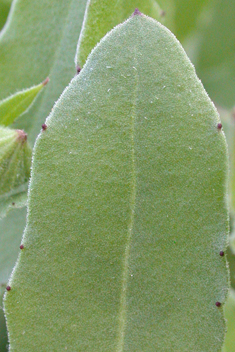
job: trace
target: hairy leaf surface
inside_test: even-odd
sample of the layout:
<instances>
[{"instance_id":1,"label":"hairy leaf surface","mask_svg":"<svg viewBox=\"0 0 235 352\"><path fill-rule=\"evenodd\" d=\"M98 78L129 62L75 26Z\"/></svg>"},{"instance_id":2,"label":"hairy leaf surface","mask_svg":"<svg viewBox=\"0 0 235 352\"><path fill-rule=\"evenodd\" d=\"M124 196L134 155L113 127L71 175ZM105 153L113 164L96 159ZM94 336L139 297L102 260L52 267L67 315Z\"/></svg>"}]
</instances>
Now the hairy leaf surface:
<instances>
[{"instance_id":1,"label":"hairy leaf surface","mask_svg":"<svg viewBox=\"0 0 235 352\"><path fill-rule=\"evenodd\" d=\"M11 290L5 295L5 309L9 331L11 351L40 352L47 346L47 351L121 352L134 351L138 352L175 351L214 352L221 351L225 329L223 308L228 288L228 275L225 256L218 255L227 246L228 216L226 193L228 161L224 132L217 128L219 117L181 46L171 32L154 20L138 14L111 31L92 52L80 74L74 78L55 106L47 121L48 128L40 134L35 146L30 187L27 225L23 239L24 247L9 283ZM221 307L215 305L220 301Z\"/></svg>"},{"instance_id":2,"label":"hairy leaf surface","mask_svg":"<svg viewBox=\"0 0 235 352\"><path fill-rule=\"evenodd\" d=\"M78 66L82 67L91 51L101 39L108 32L121 22L125 20L133 13L134 9L138 7L139 10L152 17L159 20L161 16L162 11L158 4L155 0L89 0L87 4L83 26L81 31L77 49L76 60Z\"/></svg>"}]
</instances>

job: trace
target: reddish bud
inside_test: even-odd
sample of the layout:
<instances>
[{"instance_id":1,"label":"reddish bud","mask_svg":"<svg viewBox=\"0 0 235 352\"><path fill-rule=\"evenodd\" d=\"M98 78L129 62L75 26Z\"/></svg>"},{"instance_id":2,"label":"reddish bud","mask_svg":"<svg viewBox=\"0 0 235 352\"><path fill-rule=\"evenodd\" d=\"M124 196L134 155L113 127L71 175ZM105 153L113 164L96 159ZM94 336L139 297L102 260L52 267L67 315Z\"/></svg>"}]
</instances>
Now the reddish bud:
<instances>
[{"instance_id":1,"label":"reddish bud","mask_svg":"<svg viewBox=\"0 0 235 352\"><path fill-rule=\"evenodd\" d=\"M219 130L222 129L222 124L220 123L218 123L217 127Z\"/></svg>"},{"instance_id":2,"label":"reddish bud","mask_svg":"<svg viewBox=\"0 0 235 352\"><path fill-rule=\"evenodd\" d=\"M27 141L27 134L22 130L16 130L17 134L18 134L17 139L18 140L23 144Z\"/></svg>"},{"instance_id":3,"label":"reddish bud","mask_svg":"<svg viewBox=\"0 0 235 352\"><path fill-rule=\"evenodd\" d=\"M15 202L12 202L12 206L16 205L15 204Z\"/></svg>"},{"instance_id":4,"label":"reddish bud","mask_svg":"<svg viewBox=\"0 0 235 352\"><path fill-rule=\"evenodd\" d=\"M220 256L224 256L224 251L220 251Z\"/></svg>"},{"instance_id":5,"label":"reddish bud","mask_svg":"<svg viewBox=\"0 0 235 352\"><path fill-rule=\"evenodd\" d=\"M79 74L81 70L81 68L78 64L76 67L77 74Z\"/></svg>"},{"instance_id":6,"label":"reddish bud","mask_svg":"<svg viewBox=\"0 0 235 352\"><path fill-rule=\"evenodd\" d=\"M133 16L138 15L142 15L142 13L138 10L140 9L136 8L133 14Z\"/></svg>"},{"instance_id":7,"label":"reddish bud","mask_svg":"<svg viewBox=\"0 0 235 352\"><path fill-rule=\"evenodd\" d=\"M7 291L10 291L12 289L10 288L12 287L8 286L6 288Z\"/></svg>"},{"instance_id":8,"label":"reddish bud","mask_svg":"<svg viewBox=\"0 0 235 352\"><path fill-rule=\"evenodd\" d=\"M48 76L42 83L44 87L47 83L48 83L50 79L49 78Z\"/></svg>"},{"instance_id":9,"label":"reddish bud","mask_svg":"<svg viewBox=\"0 0 235 352\"><path fill-rule=\"evenodd\" d=\"M215 304L218 308L219 306L220 308L221 304L220 302L216 302Z\"/></svg>"},{"instance_id":10,"label":"reddish bud","mask_svg":"<svg viewBox=\"0 0 235 352\"><path fill-rule=\"evenodd\" d=\"M22 243L20 246L20 249L24 249L24 245Z\"/></svg>"},{"instance_id":11,"label":"reddish bud","mask_svg":"<svg viewBox=\"0 0 235 352\"><path fill-rule=\"evenodd\" d=\"M46 124L42 124L42 129L44 132L47 128L47 125Z\"/></svg>"}]
</instances>

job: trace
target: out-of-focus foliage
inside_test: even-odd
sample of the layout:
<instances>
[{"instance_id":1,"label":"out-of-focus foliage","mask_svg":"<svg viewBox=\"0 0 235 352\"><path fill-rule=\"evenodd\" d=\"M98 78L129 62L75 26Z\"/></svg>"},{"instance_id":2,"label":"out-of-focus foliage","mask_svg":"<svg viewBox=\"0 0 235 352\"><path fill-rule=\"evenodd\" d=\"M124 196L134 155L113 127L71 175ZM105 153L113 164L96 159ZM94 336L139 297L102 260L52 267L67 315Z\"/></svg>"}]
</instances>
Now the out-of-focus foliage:
<instances>
[{"instance_id":1,"label":"out-of-focus foliage","mask_svg":"<svg viewBox=\"0 0 235 352\"><path fill-rule=\"evenodd\" d=\"M5 23L7 19L7 17L9 13L12 0L0 0L0 30L1 30Z\"/></svg>"}]
</instances>

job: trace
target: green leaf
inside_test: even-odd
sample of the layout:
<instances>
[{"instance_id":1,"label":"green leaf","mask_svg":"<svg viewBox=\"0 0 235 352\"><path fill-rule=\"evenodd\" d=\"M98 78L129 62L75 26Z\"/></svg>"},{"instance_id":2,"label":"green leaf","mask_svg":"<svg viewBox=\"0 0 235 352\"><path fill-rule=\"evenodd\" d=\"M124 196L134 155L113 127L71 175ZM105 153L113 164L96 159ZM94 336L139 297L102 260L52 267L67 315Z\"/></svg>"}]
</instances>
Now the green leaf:
<instances>
[{"instance_id":1,"label":"green leaf","mask_svg":"<svg viewBox=\"0 0 235 352\"><path fill-rule=\"evenodd\" d=\"M198 19L204 9L210 2L214 3L214 1L208 0L174 0L175 14L175 29L174 33L178 39L182 41L193 31L194 31L197 25Z\"/></svg>"},{"instance_id":2,"label":"green leaf","mask_svg":"<svg viewBox=\"0 0 235 352\"><path fill-rule=\"evenodd\" d=\"M231 289L229 294L228 299L225 305L225 316L227 320L228 329L225 340L225 345L223 351L224 352L234 352L235 350L235 290Z\"/></svg>"},{"instance_id":3,"label":"green leaf","mask_svg":"<svg viewBox=\"0 0 235 352\"><path fill-rule=\"evenodd\" d=\"M0 263L0 287L4 286L5 287L12 271L12 269L16 262L23 231L25 226L26 214L26 208L12 210L10 214L1 220L0 235L0 246L1 250Z\"/></svg>"},{"instance_id":4,"label":"green leaf","mask_svg":"<svg viewBox=\"0 0 235 352\"><path fill-rule=\"evenodd\" d=\"M234 0L213 0L211 4L204 16L204 20L200 29L200 35L201 37L196 64L196 68L199 76L202 80L208 92L217 105L230 109L234 106L235 87L234 83L235 67L235 59L234 61L235 51L234 41L235 33L235 4Z\"/></svg>"},{"instance_id":5,"label":"green leaf","mask_svg":"<svg viewBox=\"0 0 235 352\"><path fill-rule=\"evenodd\" d=\"M0 0L0 30L1 30L5 23L9 12L12 0Z\"/></svg>"},{"instance_id":6,"label":"green leaf","mask_svg":"<svg viewBox=\"0 0 235 352\"><path fill-rule=\"evenodd\" d=\"M27 184L30 175L31 157L31 149L28 145L27 140L27 136L23 130L14 130L4 127L0 127L0 216L5 214L9 205L12 204L14 207L17 200L17 207L23 202L25 206L25 193L27 189Z\"/></svg>"},{"instance_id":7,"label":"green leaf","mask_svg":"<svg viewBox=\"0 0 235 352\"><path fill-rule=\"evenodd\" d=\"M74 78L57 103L47 121L48 128L36 140L30 186L27 225L23 239L23 248L9 283L11 290L5 294L5 309L12 351L40 352L47 346L56 351L104 352L109 351L175 351L214 352L221 351L225 329L223 308L215 306L217 302L225 303L228 287L228 273L225 257L218 254L226 248L228 228L227 189L228 158L224 133L217 127L219 117L180 44L166 28L143 15L133 17L107 34L92 52L80 74Z\"/></svg>"},{"instance_id":8,"label":"green leaf","mask_svg":"<svg viewBox=\"0 0 235 352\"><path fill-rule=\"evenodd\" d=\"M0 101L0 125L8 126L9 125L13 123L15 119L21 115L23 113L27 111L34 101L38 94L44 86L48 83L49 79L46 79L45 81L40 84L16 93L16 94L12 95L4 100Z\"/></svg>"},{"instance_id":9,"label":"green leaf","mask_svg":"<svg viewBox=\"0 0 235 352\"><path fill-rule=\"evenodd\" d=\"M26 87L30 87L45 79L45 77L50 76L50 80L47 89L43 90L35 103L28 112L19 118L14 124L15 129L24 129L28 135L28 140L32 147L46 117L49 113L55 102L76 72L74 65L74 58L78 39L83 19L86 4L86 0L53 0L48 3L48 0L15 0L7 25L1 33L0 38L0 99L5 99L13 92L20 91Z\"/></svg>"},{"instance_id":10,"label":"green leaf","mask_svg":"<svg viewBox=\"0 0 235 352\"><path fill-rule=\"evenodd\" d=\"M7 336L6 325L3 311L1 307L0 308L0 351L3 352L7 352Z\"/></svg>"},{"instance_id":11,"label":"green leaf","mask_svg":"<svg viewBox=\"0 0 235 352\"><path fill-rule=\"evenodd\" d=\"M6 98L13 92L18 91L31 86L41 81L46 77L50 75L50 81L47 88L41 92L37 99L27 112L16 120L13 125L15 129L20 129L25 130L28 135L28 141L32 147L46 117L49 113L54 103L75 74L74 59L78 39L85 9L86 0L53 0L49 2L46 0L16 0L13 4L10 16L6 25L0 35L0 99ZM0 211L4 216L9 206L13 208L22 205L22 199L27 197L26 186L23 192L19 193L18 195L2 198L0 204ZM9 233L11 228L10 224L17 220L17 211L13 211L7 216L13 220L9 222ZM0 230L2 227L2 223L0 223Z\"/></svg>"},{"instance_id":12,"label":"green leaf","mask_svg":"<svg viewBox=\"0 0 235 352\"><path fill-rule=\"evenodd\" d=\"M11 12L6 25L0 35L0 99L4 99L14 92L34 85L43 80L45 77L50 76L50 80L47 89L43 90L29 110L29 111L17 119L13 125L15 129L20 129L25 130L28 135L28 141L32 147L46 117L50 112L55 102L68 84L76 72L74 62L76 47L84 15L87 0L39 0L15 0L12 7ZM20 207L25 203L27 195L27 187L25 187L24 192L0 199L0 212L3 216L11 208ZM10 211L7 217L8 221L8 226L6 230L3 226L5 218L0 222L0 237L3 233L7 233L9 238L14 235L14 229L11 225L17 221L25 223L25 217L21 220L21 210ZM13 252L12 256L11 267L7 270L10 273L15 263L16 257ZM20 226L18 236L22 236L24 226ZM2 249L0 255L0 260L6 256ZM7 264L3 261L3 271Z\"/></svg>"},{"instance_id":13,"label":"green leaf","mask_svg":"<svg viewBox=\"0 0 235 352\"><path fill-rule=\"evenodd\" d=\"M161 17L162 10L161 9L155 0L123 0L119 1L113 0L90 0L87 4L83 26L81 31L76 54L78 68L81 68L86 61L87 57L91 51L106 33L121 22L125 20L133 13L134 9L138 7L140 11L145 13L150 16L159 20Z\"/></svg>"},{"instance_id":14,"label":"green leaf","mask_svg":"<svg viewBox=\"0 0 235 352\"><path fill-rule=\"evenodd\" d=\"M0 233L0 246L1 250L0 261L0 295L1 299L0 308L0 351L5 352L9 349L6 348L7 342L7 338L6 325L4 315L2 309L2 296L5 291L8 280L13 267L16 261L21 241L22 234L25 226L26 212L26 208L18 210L14 210L7 216L1 220Z\"/></svg>"}]
</instances>

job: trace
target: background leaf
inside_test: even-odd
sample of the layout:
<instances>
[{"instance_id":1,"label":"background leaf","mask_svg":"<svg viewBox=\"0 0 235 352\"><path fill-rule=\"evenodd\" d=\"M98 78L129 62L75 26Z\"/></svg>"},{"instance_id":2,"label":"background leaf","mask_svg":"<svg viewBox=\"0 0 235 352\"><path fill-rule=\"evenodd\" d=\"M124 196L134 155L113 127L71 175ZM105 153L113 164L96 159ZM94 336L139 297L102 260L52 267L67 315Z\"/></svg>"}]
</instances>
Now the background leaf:
<instances>
[{"instance_id":1,"label":"background leaf","mask_svg":"<svg viewBox=\"0 0 235 352\"><path fill-rule=\"evenodd\" d=\"M30 177L31 157L32 152L27 142L27 134L21 130L15 130L5 127L0 127L0 217L4 216L10 204L14 207L17 201L17 207L19 207L23 201L23 206L26 206L26 199L25 195L27 190L27 183Z\"/></svg>"},{"instance_id":2,"label":"background leaf","mask_svg":"<svg viewBox=\"0 0 235 352\"><path fill-rule=\"evenodd\" d=\"M224 352L235 352L235 291L231 288L225 307L225 316L227 320L228 330L226 335L225 344L223 351Z\"/></svg>"},{"instance_id":3,"label":"background leaf","mask_svg":"<svg viewBox=\"0 0 235 352\"><path fill-rule=\"evenodd\" d=\"M235 54L235 46L234 42L235 28L235 0L214 0L208 8L203 17L199 31L200 35L196 66L197 71L213 101L218 105L224 108L231 109L235 103L235 86L234 82L235 68L235 62L234 58Z\"/></svg>"},{"instance_id":4,"label":"background leaf","mask_svg":"<svg viewBox=\"0 0 235 352\"><path fill-rule=\"evenodd\" d=\"M1 220L1 230L2 232L0 238L0 246L1 250L0 263L0 285L6 285L19 252L19 248L22 236L23 231L25 226L26 212L26 208L21 208L23 209L12 210L11 217L8 216Z\"/></svg>"},{"instance_id":5,"label":"background leaf","mask_svg":"<svg viewBox=\"0 0 235 352\"><path fill-rule=\"evenodd\" d=\"M8 13L9 13L12 0L0 0L0 30L1 30L5 23L7 19Z\"/></svg>"},{"instance_id":6,"label":"background leaf","mask_svg":"<svg viewBox=\"0 0 235 352\"><path fill-rule=\"evenodd\" d=\"M16 93L16 94L12 95L4 100L0 101L0 125L2 125L7 126L13 123L15 119L21 115L22 113L26 112L34 101L36 97L43 87L47 84L49 79L46 79L45 81L40 84Z\"/></svg>"},{"instance_id":7,"label":"background leaf","mask_svg":"<svg viewBox=\"0 0 235 352\"><path fill-rule=\"evenodd\" d=\"M52 350L87 351L189 351L221 351L225 326L222 307L216 307L216 301L224 303L228 287L228 275L225 257L219 255L220 250L224 250L227 242L228 212L225 197L227 174L227 150L223 132L217 129L218 115L196 75L193 67L175 37L157 22L144 16L135 16L109 33L92 52L81 73L75 77L54 108L47 122L48 127L36 141L30 189L28 221L23 240L24 247L10 282L11 290L6 294L5 305L12 347L18 351L41 351L46 344Z\"/></svg>"}]
</instances>

